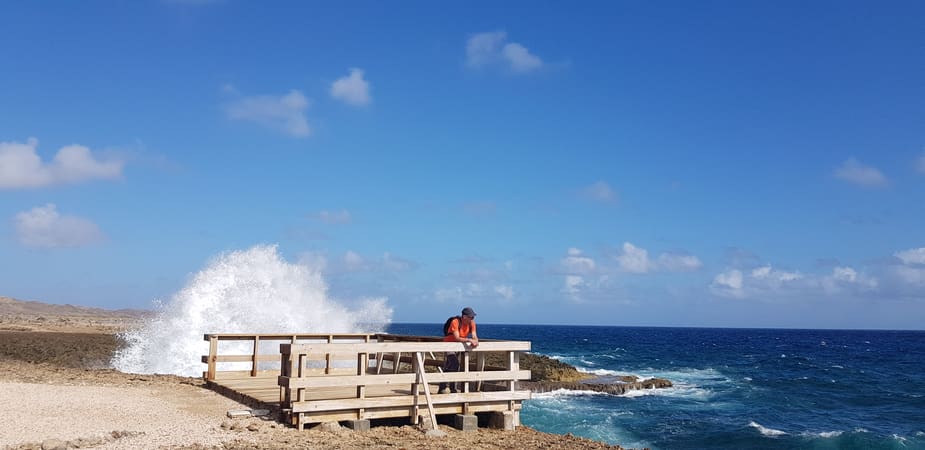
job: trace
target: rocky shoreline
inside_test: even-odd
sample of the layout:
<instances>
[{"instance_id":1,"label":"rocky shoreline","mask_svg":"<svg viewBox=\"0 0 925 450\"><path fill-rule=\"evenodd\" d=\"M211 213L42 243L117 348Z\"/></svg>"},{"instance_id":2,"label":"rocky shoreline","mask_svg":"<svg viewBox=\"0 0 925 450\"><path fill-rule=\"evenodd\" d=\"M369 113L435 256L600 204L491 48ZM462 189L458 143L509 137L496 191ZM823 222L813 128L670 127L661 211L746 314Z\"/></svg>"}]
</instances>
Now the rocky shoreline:
<instances>
[{"instance_id":1,"label":"rocky shoreline","mask_svg":"<svg viewBox=\"0 0 925 450\"><path fill-rule=\"evenodd\" d=\"M520 386L529 389L535 393L541 393L550 392L562 389L577 391L590 391L616 395L621 395L632 390L669 388L673 386L672 381L661 378L653 378L641 380L636 376L628 375L609 377L600 377L578 371L575 367L557 360L541 355L531 353L522 356L521 361L522 368L531 370L531 380L520 382Z\"/></svg>"}]
</instances>

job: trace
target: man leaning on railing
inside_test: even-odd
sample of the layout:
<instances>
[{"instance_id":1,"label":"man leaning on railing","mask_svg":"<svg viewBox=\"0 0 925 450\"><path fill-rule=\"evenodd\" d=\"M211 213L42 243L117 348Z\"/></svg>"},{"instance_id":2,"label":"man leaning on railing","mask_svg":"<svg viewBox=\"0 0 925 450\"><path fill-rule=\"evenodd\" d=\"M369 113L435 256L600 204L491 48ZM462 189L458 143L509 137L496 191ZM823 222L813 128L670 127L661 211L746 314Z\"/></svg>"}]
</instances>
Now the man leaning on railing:
<instances>
[{"instance_id":1,"label":"man leaning on railing","mask_svg":"<svg viewBox=\"0 0 925 450\"><path fill-rule=\"evenodd\" d=\"M476 324L474 320L476 314L473 309L469 307L465 307L462 311L460 316L453 317L447 320L444 330L444 342L462 342L474 348L478 346L478 339L476 331ZM452 372L460 371L458 355L456 352L447 352L445 358L443 369L443 373ZM447 383L440 383L438 392L444 394L450 392L457 393L457 382L451 382L447 390Z\"/></svg>"}]
</instances>

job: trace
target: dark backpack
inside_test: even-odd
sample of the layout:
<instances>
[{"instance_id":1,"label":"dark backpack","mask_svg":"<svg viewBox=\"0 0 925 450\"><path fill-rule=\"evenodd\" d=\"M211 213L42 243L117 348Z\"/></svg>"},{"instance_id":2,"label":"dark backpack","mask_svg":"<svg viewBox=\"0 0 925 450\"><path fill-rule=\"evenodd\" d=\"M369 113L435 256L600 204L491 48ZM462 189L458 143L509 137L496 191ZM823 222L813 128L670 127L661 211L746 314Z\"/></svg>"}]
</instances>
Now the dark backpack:
<instances>
[{"instance_id":1,"label":"dark backpack","mask_svg":"<svg viewBox=\"0 0 925 450\"><path fill-rule=\"evenodd\" d=\"M447 336L450 335L449 331L452 321L457 319L461 321L461 316L453 316L449 318L448 318L445 323L443 329L443 336Z\"/></svg>"}]
</instances>

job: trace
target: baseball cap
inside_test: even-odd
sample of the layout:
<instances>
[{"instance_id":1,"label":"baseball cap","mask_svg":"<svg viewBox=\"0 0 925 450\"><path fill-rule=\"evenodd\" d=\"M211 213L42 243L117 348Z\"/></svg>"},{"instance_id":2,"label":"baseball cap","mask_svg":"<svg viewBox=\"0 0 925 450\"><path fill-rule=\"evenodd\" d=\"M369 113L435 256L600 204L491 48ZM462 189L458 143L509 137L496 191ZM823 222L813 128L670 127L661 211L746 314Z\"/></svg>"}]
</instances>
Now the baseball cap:
<instances>
[{"instance_id":1,"label":"baseball cap","mask_svg":"<svg viewBox=\"0 0 925 450\"><path fill-rule=\"evenodd\" d=\"M475 318L476 314L473 309L469 307L465 307L462 311L462 315L467 316L471 318Z\"/></svg>"}]
</instances>

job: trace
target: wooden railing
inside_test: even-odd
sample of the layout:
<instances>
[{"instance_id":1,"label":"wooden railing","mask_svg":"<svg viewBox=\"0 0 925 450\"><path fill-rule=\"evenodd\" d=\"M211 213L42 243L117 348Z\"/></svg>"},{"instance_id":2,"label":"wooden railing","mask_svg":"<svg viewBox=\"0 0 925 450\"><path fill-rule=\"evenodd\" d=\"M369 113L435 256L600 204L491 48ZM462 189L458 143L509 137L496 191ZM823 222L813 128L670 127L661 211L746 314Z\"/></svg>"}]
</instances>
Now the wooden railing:
<instances>
[{"instance_id":1,"label":"wooden railing","mask_svg":"<svg viewBox=\"0 0 925 450\"><path fill-rule=\"evenodd\" d=\"M240 376L248 374L252 377L258 377L260 364L270 367L264 370L275 372L278 376L280 369L280 358L277 345L265 345L269 343L324 342L328 343L343 342L369 342L376 339L374 334L205 334L203 339L209 342L209 355L202 355L202 362L207 364L207 369L203 374L203 378L208 381L214 381L218 377ZM247 354L220 354L220 342L247 342L251 351ZM218 370L218 363L249 363L250 367L246 370ZM265 349L261 352L261 342ZM329 359L327 369L331 369Z\"/></svg>"},{"instance_id":2,"label":"wooden railing","mask_svg":"<svg viewBox=\"0 0 925 450\"><path fill-rule=\"evenodd\" d=\"M459 342L444 342L439 338L384 335L376 335L377 342L361 343L313 343L280 345L282 372L279 378L281 408L290 414L292 424L302 427L307 423L330 420L363 419L409 415L416 424L421 406L426 406L434 424L436 414L455 412L465 414L482 411L510 411L516 415L521 401L530 398L530 392L517 390L517 381L530 379L530 371L519 368L520 353L530 350L530 342L482 340L476 349ZM458 352L461 372L427 371L427 361L440 362L435 356L450 352ZM352 373L324 373L312 368L312 362L338 360L356 362ZM355 394L347 398L311 398L314 393L346 387L355 387ZM429 385L436 383L462 383L461 393L431 394ZM502 367L485 366L484 354L502 353ZM383 362L392 360L391 372L385 368ZM376 368L370 368L370 359L376 359ZM410 366L402 367L402 361L410 361ZM423 393L426 403L419 397Z\"/></svg>"},{"instance_id":3,"label":"wooden railing","mask_svg":"<svg viewBox=\"0 0 925 450\"><path fill-rule=\"evenodd\" d=\"M302 429L305 424L334 420L357 420L392 417L409 417L417 424L425 407L433 425L437 414L470 414L478 412L509 414L514 426L518 425L521 402L530 398L530 390L518 390L517 381L530 379L530 371L519 369L520 354L530 350L530 342L520 341L480 340L480 345L474 348L459 342L443 342L442 338L380 334L205 334L204 339L209 342L209 354L201 357L207 368L202 377L212 385L222 385L266 402L267 388L274 387L279 389L279 409L282 419ZM443 373L442 368L447 353L458 354L460 371ZM434 393L437 383L459 383L462 387L458 393Z\"/></svg>"}]
</instances>

